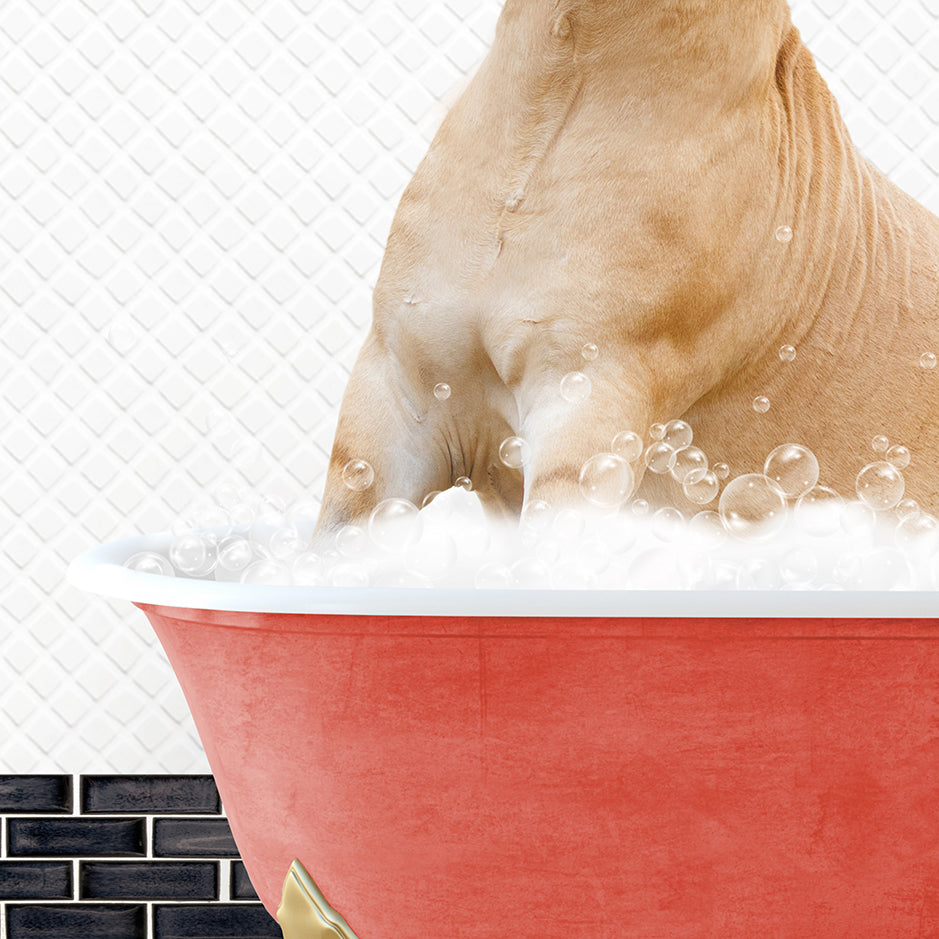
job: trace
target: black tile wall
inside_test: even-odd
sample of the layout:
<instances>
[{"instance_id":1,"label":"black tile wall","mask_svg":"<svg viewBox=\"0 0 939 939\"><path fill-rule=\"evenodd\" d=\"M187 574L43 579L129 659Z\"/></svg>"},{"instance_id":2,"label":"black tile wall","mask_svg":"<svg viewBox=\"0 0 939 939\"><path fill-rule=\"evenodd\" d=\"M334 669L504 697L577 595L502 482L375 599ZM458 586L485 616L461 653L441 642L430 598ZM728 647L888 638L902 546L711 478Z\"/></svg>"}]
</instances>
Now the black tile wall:
<instances>
[{"instance_id":1,"label":"black tile wall","mask_svg":"<svg viewBox=\"0 0 939 939\"><path fill-rule=\"evenodd\" d=\"M7 852L10 857L37 856L99 856L146 856L146 821L142 818L133 819L41 818L10 818L7 824Z\"/></svg>"},{"instance_id":2,"label":"black tile wall","mask_svg":"<svg viewBox=\"0 0 939 939\"><path fill-rule=\"evenodd\" d=\"M72 865L67 862L20 862L0 861L0 899L72 899Z\"/></svg>"},{"instance_id":3,"label":"black tile wall","mask_svg":"<svg viewBox=\"0 0 939 939\"><path fill-rule=\"evenodd\" d=\"M239 857L212 776L73 776L63 775L0 776L0 934L10 939L241 939L281 937L281 930L260 903Z\"/></svg>"},{"instance_id":4,"label":"black tile wall","mask_svg":"<svg viewBox=\"0 0 939 939\"><path fill-rule=\"evenodd\" d=\"M235 900L257 900L258 896L249 878L243 862L237 861L232 864L230 885L231 893L231 898Z\"/></svg>"},{"instance_id":5,"label":"black tile wall","mask_svg":"<svg viewBox=\"0 0 939 939\"><path fill-rule=\"evenodd\" d=\"M153 845L154 856L169 857L237 857L239 853L226 819L185 819L162 818L154 820Z\"/></svg>"},{"instance_id":6,"label":"black tile wall","mask_svg":"<svg viewBox=\"0 0 939 939\"><path fill-rule=\"evenodd\" d=\"M251 939L280 939L282 934L278 926L260 904L235 907L222 905L193 905L166 906L160 905L154 907L154 935L159 939L189 939L196 936L206 939Z\"/></svg>"},{"instance_id":7,"label":"black tile wall","mask_svg":"<svg viewBox=\"0 0 939 939\"><path fill-rule=\"evenodd\" d=\"M7 908L7 939L114 939L147 939L147 911L144 905L122 905L64 904L60 905L12 905Z\"/></svg>"},{"instance_id":8,"label":"black tile wall","mask_svg":"<svg viewBox=\"0 0 939 939\"><path fill-rule=\"evenodd\" d=\"M221 802L212 776L83 776L81 780L81 812L88 814L96 813L109 814L216 814L221 812Z\"/></svg>"},{"instance_id":9,"label":"black tile wall","mask_svg":"<svg viewBox=\"0 0 939 939\"><path fill-rule=\"evenodd\" d=\"M208 862L82 862L80 866L80 884L79 899L142 900L214 900L218 898L219 870L217 863Z\"/></svg>"},{"instance_id":10,"label":"black tile wall","mask_svg":"<svg viewBox=\"0 0 939 939\"><path fill-rule=\"evenodd\" d=\"M0 814L27 813L70 813L72 809L72 777L64 775L0 775Z\"/></svg>"}]
</instances>

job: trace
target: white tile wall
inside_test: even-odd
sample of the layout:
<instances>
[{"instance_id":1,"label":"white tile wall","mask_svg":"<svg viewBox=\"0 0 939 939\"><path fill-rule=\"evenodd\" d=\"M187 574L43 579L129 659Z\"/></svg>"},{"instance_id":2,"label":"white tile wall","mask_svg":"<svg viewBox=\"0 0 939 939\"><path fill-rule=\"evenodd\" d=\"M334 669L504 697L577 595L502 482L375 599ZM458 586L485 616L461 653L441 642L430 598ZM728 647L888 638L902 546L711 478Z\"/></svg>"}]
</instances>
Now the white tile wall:
<instances>
[{"instance_id":1,"label":"white tile wall","mask_svg":"<svg viewBox=\"0 0 939 939\"><path fill-rule=\"evenodd\" d=\"M488 46L501 3L496 0L6 0L0 4L0 736L0 770L7 772L201 772L207 768L178 687L142 615L131 607L86 596L63 584L64 567L75 554L101 540L168 527L192 499L232 473L258 489L291 498L320 492L342 387L370 316L370 294L395 204L447 107ZM798 0L793 14L835 90L860 148L903 186L939 213L939 0Z\"/></svg>"}]
</instances>

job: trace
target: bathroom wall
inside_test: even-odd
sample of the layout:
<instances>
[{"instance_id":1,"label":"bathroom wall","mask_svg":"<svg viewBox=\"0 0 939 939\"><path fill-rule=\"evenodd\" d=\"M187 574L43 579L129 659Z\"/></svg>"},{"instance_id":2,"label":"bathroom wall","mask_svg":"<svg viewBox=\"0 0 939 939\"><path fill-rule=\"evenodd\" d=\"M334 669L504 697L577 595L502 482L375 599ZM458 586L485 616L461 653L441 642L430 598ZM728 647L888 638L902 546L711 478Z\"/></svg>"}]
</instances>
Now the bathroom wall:
<instances>
[{"instance_id":1,"label":"bathroom wall","mask_svg":"<svg viewBox=\"0 0 939 939\"><path fill-rule=\"evenodd\" d=\"M101 540L170 527L195 499L229 478L287 499L319 495L342 387L370 316L370 297L395 203L447 107L486 50L501 3L494 0L10 0L0 5L0 724L0 773L204 774L207 764L171 672L140 613L129 605L83 595L62 580L70 558ZM939 213L939 7L936 0L798 0L793 11L865 155Z\"/></svg>"}]
</instances>

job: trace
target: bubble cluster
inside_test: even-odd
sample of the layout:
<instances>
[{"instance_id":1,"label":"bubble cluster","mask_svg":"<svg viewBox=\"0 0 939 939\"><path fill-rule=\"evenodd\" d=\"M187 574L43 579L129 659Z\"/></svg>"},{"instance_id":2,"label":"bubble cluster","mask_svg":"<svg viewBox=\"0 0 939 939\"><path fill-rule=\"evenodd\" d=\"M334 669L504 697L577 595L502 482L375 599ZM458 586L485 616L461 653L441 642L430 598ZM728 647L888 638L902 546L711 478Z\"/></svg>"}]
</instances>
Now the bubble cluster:
<instances>
[{"instance_id":1,"label":"bubble cluster","mask_svg":"<svg viewBox=\"0 0 939 939\"><path fill-rule=\"evenodd\" d=\"M477 587L483 589L882 589L915 585L939 590L939 520L907 494L903 471L910 462L910 449L881 435L871 441L878 458L861 467L849 498L822 483L823 472L814 453L801 443L784 442L767 453L761 470L732 477L727 463L710 464L687 421L673 420L650 427L648 447L634 431L621 430L606 449L585 459L565 503L556 506L541 498L529 498L516 527L488 524L467 476L458 477L448 492L429 491L417 504L406 498L382 498L365 517L314 538L320 505L307 497L288 504L277 496L252 494L226 477L206 496L195 497L164 542L165 552L142 551L127 559L126 566L137 573L264 585L290 584L318 588L375 588ZM498 457L506 466L524 471L531 448L523 438L511 435L500 443ZM373 486L375 474L368 462L355 458L344 467L343 482L359 493ZM645 497L633 498L641 469L661 477L650 492L671 491L675 504L650 506Z\"/></svg>"}]
</instances>

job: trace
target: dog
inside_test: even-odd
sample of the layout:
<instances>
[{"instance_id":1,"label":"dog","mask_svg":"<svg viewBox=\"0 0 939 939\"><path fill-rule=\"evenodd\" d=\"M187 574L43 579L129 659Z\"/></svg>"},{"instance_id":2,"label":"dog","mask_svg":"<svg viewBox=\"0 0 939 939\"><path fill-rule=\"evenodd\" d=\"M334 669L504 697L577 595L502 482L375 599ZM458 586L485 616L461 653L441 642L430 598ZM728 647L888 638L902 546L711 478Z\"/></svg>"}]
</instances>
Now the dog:
<instances>
[{"instance_id":1,"label":"dog","mask_svg":"<svg viewBox=\"0 0 939 939\"><path fill-rule=\"evenodd\" d=\"M646 436L651 423L684 418L711 462L725 461L734 473L761 472L766 453L783 441L801 442L817 455L824 483L852 498L858 469L877 458L870 439L881 434L911 450L905 492L934 512L939 506L939 372L920 366L921 355L939 351L939 219L883 176L857 152L784 0L506 0L487 59L445 119L399 204L374 293L373 320L342 401L318 528L321 533L364 519L383 498L402 497L416 504L466 476L491 518L515 519L526 502L578 505L580 467L624 429ZM638 462L634 489L653 503L678 503L682 491L669 478L642 471ZM500 443L515 434L528 443L525 465L509 467L499 459ZM355 459L371 464L375 479L367 488L343 482L344 469ZM572 372L589 378L590 396L562 395L561 380ZM779 357L783 345L797 350L791 362Z\"/></svg>"}]
</instances>

